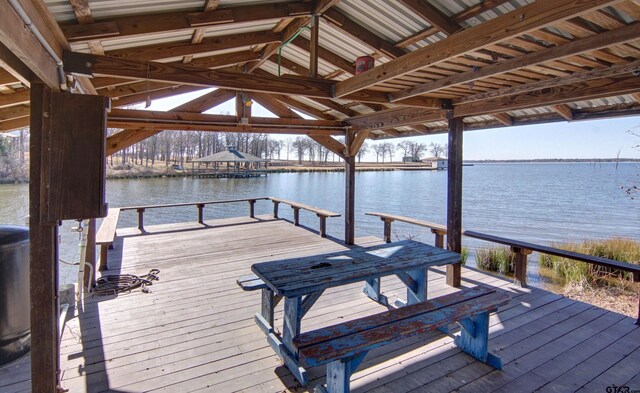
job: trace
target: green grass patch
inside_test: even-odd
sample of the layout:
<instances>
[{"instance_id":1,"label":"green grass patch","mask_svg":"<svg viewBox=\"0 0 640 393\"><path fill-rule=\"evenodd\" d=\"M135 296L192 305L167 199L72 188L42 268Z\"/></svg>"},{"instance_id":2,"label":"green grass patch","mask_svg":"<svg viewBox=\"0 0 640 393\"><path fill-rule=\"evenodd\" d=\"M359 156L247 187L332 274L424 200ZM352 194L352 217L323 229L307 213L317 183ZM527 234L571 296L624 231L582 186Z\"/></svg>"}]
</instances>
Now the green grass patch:
<instances>
[{"instance_id":1,"label":"green grass patch","mask_svg":"<svg viewBox=\"0 0 640 393\"><path fill-rule=\"evenodd\" d=\"M500 246L502 247L490 247L478 249L476 252L476 262L478 267L484 270L493 271L506 275L513 275L515 268L515 254L511 252L509 248Z\"/></svg>"},{"instance_id":2,"label":"green grass patch","mask_svg":"<svg viewBox=\"0 0 640 393\"><path fill-rule=\"evenodd\" d=\"M551 270L568 284L579 283L596 286L625 285L633 279L631 273L624 272L619 270L560 257L542 254L540 260L540 265ZM623 238L613 238L605 240L590 240L574 243L551 244L556 248L629 263L640 264L640 242Z\"/></svg>"}]
</instances>

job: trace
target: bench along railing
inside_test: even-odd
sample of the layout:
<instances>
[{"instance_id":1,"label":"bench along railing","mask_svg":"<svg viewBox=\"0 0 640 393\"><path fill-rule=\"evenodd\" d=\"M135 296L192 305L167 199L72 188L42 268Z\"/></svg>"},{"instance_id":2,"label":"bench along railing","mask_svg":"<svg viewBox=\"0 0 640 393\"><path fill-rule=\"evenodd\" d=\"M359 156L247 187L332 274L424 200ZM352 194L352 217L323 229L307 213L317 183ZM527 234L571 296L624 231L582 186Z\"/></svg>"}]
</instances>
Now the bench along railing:
<instances>
[{"instance_id":1,"label":"bench along railing","mask_svg":"<svg viewBox=\"0 0 640 393\"><path fill-rule=\"evenodd\" d=\"M514 274L523 286L526 286L526 280L527 258L533 251L588 263L628 272L632 274L633 282L640 282L640 265L633 264L589 255L536 244L492 235L473 231L464 231L463 235L474 238L495 243L503 244L509 246L516 256L515 270ZM636 324L640 325L640 299L639 297L638 312L638 317Z\"/></svg>"},{"instance_id":2,"label":"bench along railing","mask_svg":"<svg viewBox=\"0 0 640 393\"><path fill-rule=\"evenodd\" d=\"M430 228L432 233L435 235L435 247L444 248L444 238L447 230L446 226L438 224L407 217L395 215L376 212L367 212L366 215L375 216L379 217L384 223L384 242L391 243L391 229L393 220L407 223L426 228Z\"/></svg>"},{"instance_id":3,"label":"bench along railing","mask_svg":"<svg viewBox=\"0 0 640 393\"><path fill-rule=\"evenodd\" d=\"M339 217L340 214L326 210L274 197L258 197L252 198L212 201L154 205L132 206L117 208L109 208L108 215L103 220L97 232L95 244L101 246L99 270L103 270L107 269L107 259L108 249L112 249L116 234L116 230L119 218L120 212L133 210L137 211L138 217L138 229L144 233L144 212L149 209L167 208L191 206L196 206L198 211L198 223L204 224L204 207L208 205L247 202L249 206L249 217L255 218L255 202L261 200L271 200L274 204L273 217L278 219L278 205L282 203L290 205L294 210L294 225L299 226L299 210L307 210L315 213L320 219L320 228L319 232L322 237L326 237L326 217Z\"/></svg>"},{"instance_id":4,"label":"bench along railing","mask_svg":"<svg viewBox=\"0 0 640 393\"><path fill-rule=\"evenodd\" d=\"M196 206L198 210L198 223L204 224L204 208L206 205L223 204L231 203L248 202L249 206L249 217L254 218L255 216L255 203L259 200L269 200L269 197L260 197L256 198L237 199L216 201L196 202L183 203L169 204L125 207L120 208L120 211L136 210L138 214L138 228L140 231L144 231L144 212L149 209L179 207L192 206Z\"/></svg>"},{"instance_id":5,"label":"bench along railing","mask_svg":"<svg viewBox=\"0 0 640 393\"><path fill-rule=\"evenodd\" d=\"M319 233L321 237L326 237L326 218L331 217L340 217L341 214L330 211L295 202L275 197L268 197L273 203L273 214L274 218L278 218L279 204L287 204L293 209L294 217L293 222L295 226L299 226L299 210L305 210L315 213L319 219Z\"/></svg>"},{"instance_id":6,"label":"bench along railing","mask_svg":"<svg viewBox=\"0 0 640 393\"><path fill-rule=\"evenodd\" d=\"M632 273L634 282L640 282L640 265L637 265L565 250L552 247L525 242L467 230L462 233L463 235L481 240L507 245L516 256L514 274L514 281L518 283L523 287L527 287L526 276L528 255L535 251L540 253L557 256L593 264ZM365 215L379 216L384 223L384 239L387 243L391 241L391 223L394 221L399 221L423 227L430 228L436 237L435 244L438 247L443 247L446 230L445 226L402 216L375 212L365 213ZM640 325L640 300L639 298L638 313L638 317L636 324Z\"/></svg>"}]
</instances>

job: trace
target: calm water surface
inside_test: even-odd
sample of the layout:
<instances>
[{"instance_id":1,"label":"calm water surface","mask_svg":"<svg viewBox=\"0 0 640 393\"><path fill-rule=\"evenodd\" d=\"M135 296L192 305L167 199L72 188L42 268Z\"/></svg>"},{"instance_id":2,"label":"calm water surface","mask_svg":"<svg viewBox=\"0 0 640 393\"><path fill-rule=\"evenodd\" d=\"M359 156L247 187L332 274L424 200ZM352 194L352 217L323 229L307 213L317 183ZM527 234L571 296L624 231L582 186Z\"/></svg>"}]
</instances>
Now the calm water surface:
<instances>
[{"instance_id":1,"label":"calm water surface","mask_svg":"<svg viewBox=\"0 0 640 393\"><path fill-rule=\"evenodd\" d=\"M544 244L555 242L621 236L640 240L640 200L629 198L620 187L639 182L640 165L636 163L622 163L617 167L612 163L495 163L463 167L463 228ZM111 206L190 202L263 196L276 196L339 212L344 210L344 173L285 173L254 179L206 179L170 178L111 180L107 182L107 199ZM375 211L404 215L442 224L446 223L446 171L389 171L385 172L361 172L356 174L356 236L382 236L382 222L376 217L365 216L364 212ZM28 210L28 185L0 185L0 224L22 224ZM196 207L150 210L145 213L145 225L197 220ZM247 215L247 203L210 206L205 208L205 219L221 218ZM69 260L77 259L77 235L70 230L74 223L65 222L61 230L61 256ZM394 222L394 237L415 237L419 240L432 243L430 230ZM327 231L331 235L342 239L344 231L342 218L327 220ZM122 212L119 227L136 226L136 212ZM317 218L313 214L301 212L301 224L317 229ZM256 214L269 214L272 208L271 202L259 201L256 205ZM472 249L484 245L480 241L464 238L465 245ZM292 218L292 211L284 206L280 208L282 217ZM536 280L534 268L531 279ZM74 275L65 273L66 279Z\"/></svg>"}]
</instances>

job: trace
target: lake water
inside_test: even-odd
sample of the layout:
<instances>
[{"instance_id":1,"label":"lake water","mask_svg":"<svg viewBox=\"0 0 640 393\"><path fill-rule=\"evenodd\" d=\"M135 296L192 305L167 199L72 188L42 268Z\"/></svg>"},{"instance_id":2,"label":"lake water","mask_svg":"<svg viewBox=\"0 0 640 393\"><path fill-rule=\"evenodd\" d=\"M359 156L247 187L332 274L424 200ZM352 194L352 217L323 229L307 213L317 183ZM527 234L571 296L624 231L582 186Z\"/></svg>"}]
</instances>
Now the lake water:
<instances>
[{"instance_id":1,"label":"lake water","mask_svg":"<svg viewBox=\"0 0 640 393\"><path fill-rule=\"evenodd\" d=\"M591 163L496 163L465 166L463 170L463 228L521 240L545 244L557 242L620 236L640 240L640 199L630 199L620 187L640 183L640 164L632 163ZM339 212L344 210L344 173L281 173L253 179L212 179L166 178L111 180L107 181L107 200L111 206L123 206L205 201L265 196L276 196ZM356 236L374 235L382 238L383 224L377 217L365 216L364 212L375 211L403 215L438 223L446 224L446 197L447 171L382 171L356 173ZM28 184L0 185L0 224L23 224L28 210ZM197 208L193 207L150 210L145 213L145 225L197 220ZM61 257L66 260L77 260L77 233L72 232L73 222L65 222L61 230ZM209 206L205 208L205 219L247 215L247 203ZM419 240L432 243L433 237L429 230L394 222L393 237L415 237ZM327 220L328 235L343 239L344 229L342 217ZM135 211L121 213L119 227L137 226ZM301 224L317 229L317 216L302 210L300 216ZM256 214L271 214L272 204L268 201L257 201ZM464 238L463 243L472 250L485 244L474 239ZM74 279L73 271L65 267L61 279L67 281ZM281 205L281 217L292 218L292 210ZM535 283L538 279L534 267L530 272L530 280Z\"/></svg>"}]
</instances>

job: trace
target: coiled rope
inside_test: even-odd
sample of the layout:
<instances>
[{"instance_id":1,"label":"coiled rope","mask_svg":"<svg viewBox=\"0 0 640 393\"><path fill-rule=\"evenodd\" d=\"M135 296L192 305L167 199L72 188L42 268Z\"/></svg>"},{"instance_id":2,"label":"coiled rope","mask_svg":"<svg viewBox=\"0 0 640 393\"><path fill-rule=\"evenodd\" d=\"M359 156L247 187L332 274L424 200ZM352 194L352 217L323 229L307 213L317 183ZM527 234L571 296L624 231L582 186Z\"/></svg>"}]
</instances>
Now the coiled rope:
<instances>
[{"instance_id":1,"label":"coiled rope","mask_svg":"<svg viewBox=\"0 0 640 393\"><path fill-rule=\"evenodd\" d=\"M96 284L92 292L93 294L101 296L112 295L123 292L129 292L136 288L141 287L142 292L146 293L150 292L147 287L153 284L153 281L159 280L160 269L151 269L147 275L137 276L129 274L117 275L109 275L100 277L96 280Z\"/></svg>"}]
</instances>

